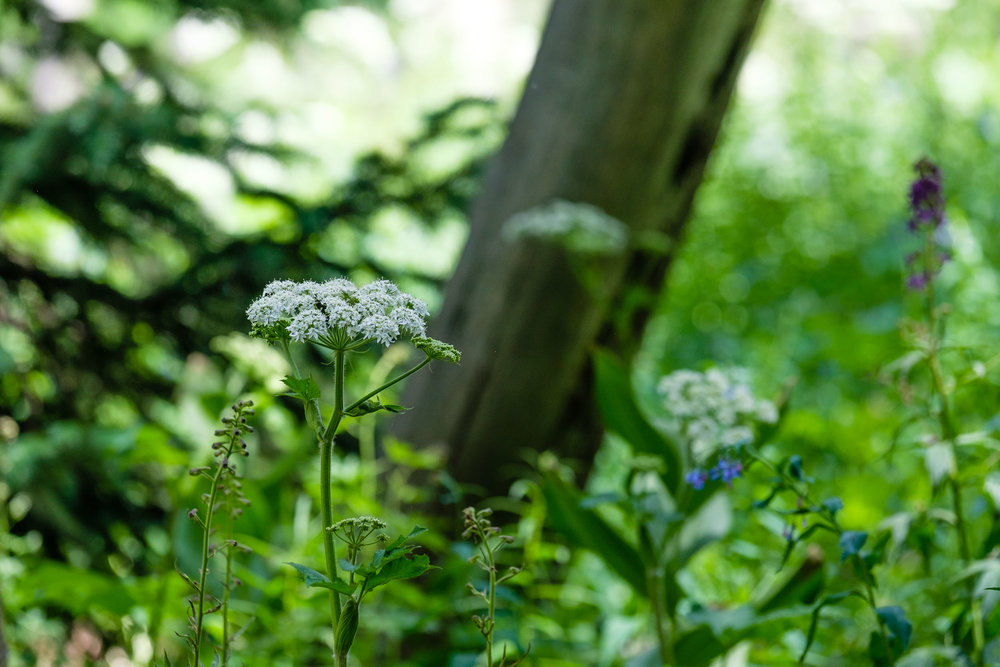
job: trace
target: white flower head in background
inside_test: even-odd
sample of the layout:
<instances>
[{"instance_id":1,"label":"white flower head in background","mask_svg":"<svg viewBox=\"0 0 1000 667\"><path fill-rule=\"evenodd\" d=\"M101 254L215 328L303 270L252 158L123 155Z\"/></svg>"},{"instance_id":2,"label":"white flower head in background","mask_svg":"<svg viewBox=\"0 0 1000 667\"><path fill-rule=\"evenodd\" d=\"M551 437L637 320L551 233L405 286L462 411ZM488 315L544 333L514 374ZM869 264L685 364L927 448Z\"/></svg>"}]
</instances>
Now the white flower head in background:
<instances>
[{"instance_id":1,"label":"white flower head in background","mask_svg":"<svg viewBox=\"0 0 1000 667\"><path fill-rule=\"evenodd\" d=\"M425 334L425 319L429 313L424 302L402 291L390 281L378 280L360 287L345 279L336 279L320 283L312 282L275 281L266 286L262 295L250 305L246 313L253 326L252 334L270 340L312 341L332 349L356 349L373 340L387 346L404 336L419 337Z\"/></svg>"},{"instance_id":2,"label":"white flower head in background","mask_svg":"<svg viewBox=\"0 0 1000 667\"><path fill-rule=\"evenodd\" d=\"M775 423L778 418L778 411L772 402L754 397L748 369L737 367L714 367L703 373L690 370L679 370L663 377L657 387L665 411L668 416L666 426L689 444L695 461L703 461L719 449L735 448L750 442L754 439L754 426L759 423Z\"/></svg>"},{"instance_id":3,"label":"white flower head in background","mask_svg":"<svg viewBox=\"0 0 1000 667\"><path fill-rule=\"evenodd\" d=\"M525 238L533 238L558 244L573 252L595 255L616 254L626 249L629 232L625 224L593 205L562 200L555 200L550 203L527 210L511 217L503 226L503 237L509 241Z\"/></svg>"}]
</instances>

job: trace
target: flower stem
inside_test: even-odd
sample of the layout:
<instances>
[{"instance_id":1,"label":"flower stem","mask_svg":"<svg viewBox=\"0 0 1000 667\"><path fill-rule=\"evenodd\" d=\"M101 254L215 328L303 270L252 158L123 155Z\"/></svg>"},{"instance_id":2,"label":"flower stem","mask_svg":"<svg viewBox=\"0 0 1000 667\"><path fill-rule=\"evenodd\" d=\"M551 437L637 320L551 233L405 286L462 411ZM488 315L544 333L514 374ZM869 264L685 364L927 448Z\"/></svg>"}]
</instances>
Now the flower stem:
<instances>
[{"instance_id":1,"label":"flower stem","mask_svg":"<svg viewBox=\"0 0 1000 667\"><path fill-rule=\"evenodd\" d=\"M335 353L335 379L334 412L320 442L321 456L321 527L325 554L326 574L332 580L337 577L336 550L334 535L326 529L333 525L332 491L331 480L332 456L335 434L343 415L345 364L345 351L338 349ZM335 634L340 618L340 594L331 590L329 594L330 600L332 625Z\"/></svg>"},{"instance_id":2,"label":"flower stem","mask_svg":"<svg viewBox=\"0 0 1000 667\"><path fill-rule=\"evenodd\" d=\"M403 373L388 381L364 395L341 412L349 412L360 406L361 404L421 369L433 360L431 356L427 356L420 363Z\"/></svg>"},{"instance_id":3,"label":"flower stem","mask_svg":"<svg viewBox=\"0 0 1000 667\"><path fill-rule=\"evenodd\" d=\"M939 403L938 415L942 438L948 443L957 469L957 453L955 443L957 432L952 419L947 389L941 368L939 352L942 333L938 332L938 318L933 287L933 283L929 283L926 292L926 306L929 330L928 364L931 372L933 390L937 395ZM960 555L964 566L969 566L972 562L964 511L961 489L957 474L953 472L947 480L951 492L956 531L958 535ZM973 640L973 663L981 665L985 638L980 602L975 596L975 582L970 578L967 585L969 598Z\"/></svg>"},{"instance_id":4,"label":"flower stem","mask_svg":"<svg viewBox=\"0 0 1000 667\"><path fill-rule=\"evenodd\" d=\"M210 543L215 504L218 492L218 487L224 468L219 465L212 480L204 525L200 572L199 576L198 597L195 632L193 651L193 663L194 667L200 667L200 649L203 637L206 593L205 589L210 555Z\"/></svg>"}]
</instances>

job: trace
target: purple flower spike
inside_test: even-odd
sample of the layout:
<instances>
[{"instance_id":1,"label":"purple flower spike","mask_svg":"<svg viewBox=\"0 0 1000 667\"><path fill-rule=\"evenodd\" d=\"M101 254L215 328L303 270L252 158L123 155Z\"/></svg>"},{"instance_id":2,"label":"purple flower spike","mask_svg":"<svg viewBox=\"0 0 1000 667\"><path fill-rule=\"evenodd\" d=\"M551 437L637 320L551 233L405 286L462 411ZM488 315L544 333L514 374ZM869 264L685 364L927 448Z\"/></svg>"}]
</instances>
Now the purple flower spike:
<instances>
[{"instance_id":1,"label":"purple flower spike","mask_svg":"<svg viewBox=\"0 0 1000 667\"><path fill-rule=\"evenodd\" d=\"M924 289L927 285L931 278L926 271L921 273L914 274L908 277L906 285L908 289L918 291Z\"/></svg>"},{"instance_id":2,"label":"purple flower spike","mask_svg":"<svg viewBox=\"0 0 1000 667\"><path fill-rule=\"evenodd\" d=\"M918 175L917 179L910 186L909 197L912 216L909 222L909 227L912 232L925 225L937 227L944 223L944 201L941 174L939 168L924 157L913 166Z\"/></svg>"},{"instance_id":3,"label":"purple flower spike","mask_svg":"<svg viewBox=\"0 0 1000 667\"><path fill-rule=\"evenodd\" d=\"M689 484L696 490L702 490L709 477L708 473L701 468L696 467L685 475L685 481Z\"/></svg>"},{"instance_id":4,"label":"purple flower spike","mask_svg":"<svg viewBox=\"0 0 1000 667\"><path fill-rule=\"evenodd\" d=\"M742 462L738 460L732 460L724 456L719 459L716 466L709 471L710 478L714 480L721 480L732 488L732 480L742 476L743 466Z\"/></svg>"}]
</instances>

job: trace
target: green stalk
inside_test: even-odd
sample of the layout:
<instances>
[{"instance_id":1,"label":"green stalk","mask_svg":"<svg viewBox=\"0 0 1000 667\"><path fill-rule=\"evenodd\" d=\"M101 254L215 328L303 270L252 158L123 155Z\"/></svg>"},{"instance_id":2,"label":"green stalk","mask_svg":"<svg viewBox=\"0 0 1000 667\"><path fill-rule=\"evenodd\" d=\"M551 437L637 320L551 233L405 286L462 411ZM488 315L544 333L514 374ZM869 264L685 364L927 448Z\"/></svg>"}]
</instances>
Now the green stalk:
<instances>
[{"instance_id":1,"label":"green stalk","mask_svg":"<svg viewBox=\"0 0 1000 667\"><path fill-rule=\"evenodd\" d=\"M334 535L326 529L333 525L331 474L333 445L336 432L344 413L344 383L345 371L344 367L346 354L344 350L335 350L335 378L334 411L320 441L321 457L321 519L327 576L332 580L337 577L336 550ZM329 593L333 628L335 635L340 618L340 594L331 590Z\"/></svg>"},{"instance_id":2,"label":"green stalk","mask_svg":"<svg viewBox=\"0 0 1000 667\"><path fill-rule=\"evenodd\" d=\"M647 568L647 588L653 605L655 629L658 642L661 662L665 665L674 665L672 641L673 627L669 636L664 632L665 615L662 585L663 576L655 565Z\"/></svg>"}]
</instances>

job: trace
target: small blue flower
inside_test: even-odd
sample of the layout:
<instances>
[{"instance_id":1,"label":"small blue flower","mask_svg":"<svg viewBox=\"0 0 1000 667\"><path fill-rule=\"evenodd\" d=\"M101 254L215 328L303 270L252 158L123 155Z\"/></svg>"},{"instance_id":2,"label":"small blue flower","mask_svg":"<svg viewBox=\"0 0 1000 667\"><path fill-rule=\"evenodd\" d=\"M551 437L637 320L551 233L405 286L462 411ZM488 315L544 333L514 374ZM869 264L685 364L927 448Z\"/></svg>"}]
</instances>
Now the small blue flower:
<instances>
[{"instance_id":1,"label":"small blue flower","mask_svg":"<svg viewBox=\"0 0 1000 667\"><path fill-rule=\"evenodd\" d=\"M709 475L712 480L721 480L731 487L732 485L732 480L742 476L743 466L742 462L738 460L732 460L725 456L719 458L717 465L710 469Z\"/></svg>"},{"instance_id":2,"label":"small blue flower","mask_svg":"<svg viewBox=\"0 0 1000 667\"><path fill-rule=\"evenodd\" d=\"M696 490L702 490L710 475L703 469L699 467L696 467L685 475L685 481L689 484Z\"/></svg>"}]
</instances>

